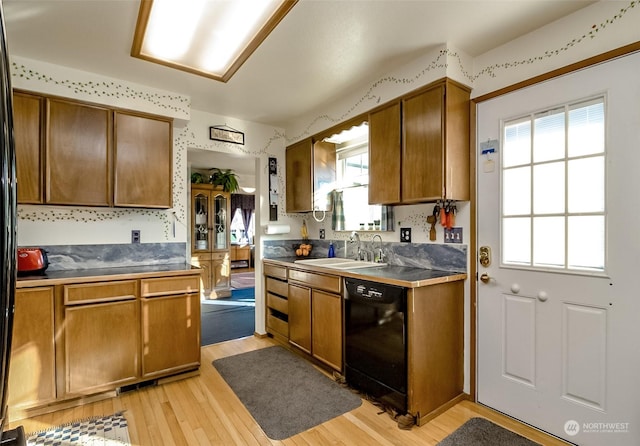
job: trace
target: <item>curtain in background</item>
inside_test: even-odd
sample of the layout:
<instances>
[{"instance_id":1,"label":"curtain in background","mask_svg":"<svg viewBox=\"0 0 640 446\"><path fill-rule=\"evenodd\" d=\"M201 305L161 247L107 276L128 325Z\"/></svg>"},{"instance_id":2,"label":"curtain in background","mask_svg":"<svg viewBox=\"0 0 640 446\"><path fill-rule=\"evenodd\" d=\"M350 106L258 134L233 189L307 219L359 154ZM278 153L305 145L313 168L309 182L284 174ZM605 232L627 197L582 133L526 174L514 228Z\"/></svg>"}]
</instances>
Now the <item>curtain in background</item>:
<instances>
[{"instance_id":1,"label":"curtain in background","mask_svg":"<svg viewBox=\"0 0 640 446\"><path fill-rule=\"evenodd\" d=\"M255 208L255 200L254 195L236 194L231 194L231 209L232 215L235 214L235 209L240 209L242 214L244 227L245 227L245 234L249 233L248 232L251 216Z\"/></svg>"},{"instance_id":2,"label":"curtain in background","mask_svg":"<svg viewBox=\"0 0 640 446\"><path fill-rule=\"evenodd\" d=\"M343 192L335 190L331 194L331 198L333 202L332 223L332 230L345 230L345 221L343 205Z\"/></svg>"}]
</instances>

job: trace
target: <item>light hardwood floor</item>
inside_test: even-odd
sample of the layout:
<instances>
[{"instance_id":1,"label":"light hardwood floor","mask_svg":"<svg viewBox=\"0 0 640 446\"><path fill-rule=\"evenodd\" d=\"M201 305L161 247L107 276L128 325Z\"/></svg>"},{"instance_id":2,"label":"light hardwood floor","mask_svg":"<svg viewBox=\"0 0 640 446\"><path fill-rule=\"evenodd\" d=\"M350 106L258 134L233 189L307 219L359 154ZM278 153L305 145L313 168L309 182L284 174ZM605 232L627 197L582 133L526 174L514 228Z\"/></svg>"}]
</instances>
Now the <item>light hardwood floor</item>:
<instances>
[{"instance_id":1,"label":"light hardwood floor","mask_svg":"<svg viewBox=\"0 0 640 446\"><path fill-rule=\"evenodd\" d=\"M391 417L366 400L357 409L283 441L273 441L266 436L211 364L216 359L273 345L274 341L268 338L250 337L203 347L201 372L198 376L122 394L113 398L12 423L9 428L22 424L26 432L34 432L88 417L107 415L124 410L128 422L132 446L176 445L280 445L284 446L339 445L349 446L380 445L396 446L435 445L470 418L478 416L487 418L543 445L562 445L566 444L472 402L463 401L425 425L402 431ZM283 376L283 390L287 389Z\"/></svg>"}]
</instances>

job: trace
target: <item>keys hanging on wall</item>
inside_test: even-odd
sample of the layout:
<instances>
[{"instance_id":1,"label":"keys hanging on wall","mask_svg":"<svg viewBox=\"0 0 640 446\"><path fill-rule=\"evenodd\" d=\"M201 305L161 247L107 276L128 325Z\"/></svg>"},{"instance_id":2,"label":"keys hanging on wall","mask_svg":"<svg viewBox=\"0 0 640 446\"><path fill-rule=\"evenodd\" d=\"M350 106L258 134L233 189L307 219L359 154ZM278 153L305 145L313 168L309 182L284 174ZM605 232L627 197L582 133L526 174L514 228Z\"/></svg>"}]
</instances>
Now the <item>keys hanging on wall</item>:
<instances>
[{"instance_id":1,"label":"keys hanging on wall","mask_svg":"<svg viewBox=\"0 0 640 446\"><path fill-rule=\"evenodd\" d=\"M433 212L433 216L440 224L442 226L450 230L455 224L455 216L457 212L457 208L455 202L451 200L439 200L434 207Z\"/></svg>"}]
</instances>

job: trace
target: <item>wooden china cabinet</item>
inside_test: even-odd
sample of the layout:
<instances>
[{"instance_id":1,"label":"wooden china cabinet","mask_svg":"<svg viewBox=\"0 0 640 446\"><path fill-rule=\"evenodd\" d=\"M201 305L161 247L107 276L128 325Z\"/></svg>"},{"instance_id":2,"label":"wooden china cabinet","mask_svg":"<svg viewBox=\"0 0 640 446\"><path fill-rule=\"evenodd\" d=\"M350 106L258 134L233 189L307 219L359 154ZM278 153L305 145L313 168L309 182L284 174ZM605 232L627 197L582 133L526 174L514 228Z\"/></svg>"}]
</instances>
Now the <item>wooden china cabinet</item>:
<instances>
[{"instance_id":1,"label":"wooden china cabinet","mask_svg":"<svg viewBox=\"0 0 640 446\"><path fill-rule=\"evenodd\" d=\"M230 257L230 225L231 221L230 204L230 194L207 184L192 184L191 197L191 264L202 269L202 289L206 298L214 299L231 296L230 276L231 272Z\"/></svg>"}]
</instances>

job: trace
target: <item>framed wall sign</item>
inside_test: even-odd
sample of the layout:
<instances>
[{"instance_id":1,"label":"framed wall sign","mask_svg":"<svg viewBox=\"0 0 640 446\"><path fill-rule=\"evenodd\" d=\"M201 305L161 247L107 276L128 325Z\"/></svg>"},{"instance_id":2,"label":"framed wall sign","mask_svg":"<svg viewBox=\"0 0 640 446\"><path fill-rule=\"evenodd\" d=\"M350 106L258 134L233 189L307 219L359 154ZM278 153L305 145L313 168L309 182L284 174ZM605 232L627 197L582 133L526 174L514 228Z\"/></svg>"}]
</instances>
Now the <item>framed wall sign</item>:
<instances>
[{"instance_id":1,"label":"framed wall sign","mask_svg":"<svg viewBox=\"0 0 640 446\"><path fill-rule=\"evenodd\" d=\"M240 144L244 145L244 133L226 126L211 126L209 129L210 134L209 136L211 140L217 140L231 143Z\"/></svg>"}]
</instances>

